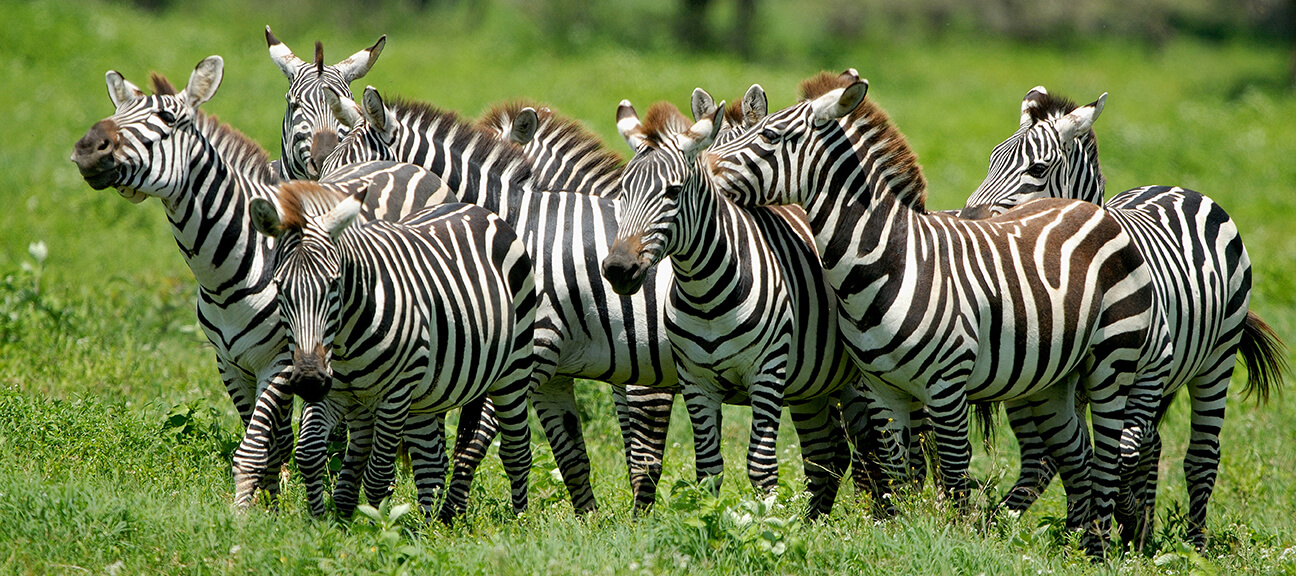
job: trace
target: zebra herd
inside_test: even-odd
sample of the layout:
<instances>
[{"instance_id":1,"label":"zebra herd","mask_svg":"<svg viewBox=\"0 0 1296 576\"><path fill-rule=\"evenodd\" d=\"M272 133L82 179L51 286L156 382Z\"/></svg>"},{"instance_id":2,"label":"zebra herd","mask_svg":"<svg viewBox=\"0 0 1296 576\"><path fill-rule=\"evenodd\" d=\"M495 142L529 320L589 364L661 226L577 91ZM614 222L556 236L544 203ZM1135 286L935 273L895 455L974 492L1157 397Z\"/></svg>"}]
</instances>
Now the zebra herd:
<instances>
[{"instance_id":1,"label":"zebra herd","mask_svg":"<svg viewBox=\"0 0 1296 576\"><path fill-rule=\"evenodd\" d=\"M932 443L939 486L960 507L970 497L970 413L1002 402L1021 447L1022 473L1000 506L1025 511L1057 473L1067 493L1067 523L1091 553L1103 554L1114 522L1126 543L1145 538L1153 516L1161 443L1158 426L1178 388L1189 388L1193 432L1184 465L1189 487L1188 539L1204 547L1207 502L1216 479L1227 390L1238 352L1248 367L1247 391L1263 399L1282 382L1285 351L1275 334L1249 310L1250 263L1236 226L1219 205L1189 189L1153 186L1129 190L1106 202L1093 128L1107 96L1085 107L1036 87L1023 100L1020 128L993 151L988 176L960 212L931 212L917 158L854 70L816 75L802 83L799 103L772 113L758 84L731 107L695 90L689 119L671 104L653 104L642 119L627 100L617 107L616 126L634 155L627 163L577 122L524 100L496 106L476 123L421 101L385 98L370 86L355 100L349 84L371 71L387 40L326 66L320 42L311 61L300 59L266 27L270 58L289 80L280 159L198 108L216 94L224 71L219 55L199 62L183 90L154 73L151 96L112 70L105 77L115 114L98 122L75 145L72 159L92 189L114 188L131 203L158 197L199 287L197 313L245 432L233 456L236 507L248 507L259 489L274 503L283 463L295 456L314 516L326 514L328 439L336 426L345 426L348 442L331 496L338 515L350 515L362 488L371 503L390 496L400 446L409 454L421 509L448 522L466 509L472 477L498 433L515 513L526 509L531 453L528 405L535 410L577 512L597 509L573 383L578 378L611 383L636 511L654 503L674 396L682 392L692 425L698 479L721 480L720 404L751 405L748 478L759 492L777 486L776 444L782 408L789 408L804 458L811 518L828 513L847 470L881 513L895 513L889 493L923 482L927 467L921 443ZM452 464L447 456L443 414L461 408ZM296 440L290 423L295 396L304 402Z\"/></svg>"}]
</instances>

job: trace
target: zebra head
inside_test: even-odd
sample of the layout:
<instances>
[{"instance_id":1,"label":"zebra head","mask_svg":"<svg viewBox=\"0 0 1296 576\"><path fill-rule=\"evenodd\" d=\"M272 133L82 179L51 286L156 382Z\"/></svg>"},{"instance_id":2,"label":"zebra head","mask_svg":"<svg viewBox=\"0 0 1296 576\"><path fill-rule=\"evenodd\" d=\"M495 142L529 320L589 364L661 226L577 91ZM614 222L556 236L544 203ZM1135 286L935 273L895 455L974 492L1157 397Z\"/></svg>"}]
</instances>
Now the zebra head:
<instances>
[{"instance_id":1,"label":"zebra head","mask_svg":"<svg viewBox=\"0 0 1296 576\"><path fill-rule=\"evenodd\" d=\"M622 100L617 113L617 127L635 154L621 175L621 204L617 236L602 264L603 275L617 294L628 295L637 292L645 280L648 269L679 249L681 237L689 229L689 225L677 226L677 217L696 212L697 197L705 191L704 175L698 167L698 157L714 140L719 129L724 102L713 108L699 121L691 125L677 109L666 103L654 104L642 123L630 102Z\"/></svg>"},{"instance_id":2,"label":"zebra head","mask_svg":"<svg viewBox=\"0 0 1296 576\"><path fill-rule=\"evenodd\" d=\"M325 89L330 88L350 97L350 82L365 76L375 62L385 45L385 34L373 45L332 66L324 65L322 43L316 41L314 62L306 62L299 58L272 33L268 25L265 33L271 59L291 82L285 97L287 102L282 135L282 156L286 175L293 179L318 179L322 173L321 164L346 131L345 126L339 124L325 102Z\"/></svg>"},{"instance_id":3,"label":"zebra head","mask_svg":"<svg viewBox=\"0 0 1296 576\"><path fill-rule=\"evenodd\" d=\"M339 286L341 271L341 259L336 241L357 218L363 204L364 190L351 197L308 182L290 182L281 186L277 203L263 198L253 199L250 208L253 226L258 232L275 238L278 245L275 278L278 289L279 311L287 332L294 366L288 381L289 390L309 403L321 400L331 389L333 378L331 362L339 308Z\"/></svg>"},{"instance_id":4,"label":"zebra head","mask_svg":"<svg viewBox=\"0 0 1296 576\"><path fill-rule=\"evenodd\" d=\"M960 215L966 219L993 216L1032 199L1050 197L1079 199L1101 205L1105 186L1098 164L1096 140L1092 131L1092 125L1102 111L1107 94L1103 94L1093 103L1081 107L1064 97L1050 95L1041 85L1028 92L1022 103L1020 126L1014 134L994 148L991 154L987 176L968 200Z\"/></svg>"},{"instance_id":5,"label":"zebra head","mask_svg":"<svg viewBox=\"0 0 1296 576\"><path fill-rule=\"evenodd\" d=\"M768 104L765 92L759 84L753 84L740 101L742 105L726 107L722 126L712 146L718 146L730 141L757 123L768 114ZM691 100L691 111L695 121L699 121L717 107L710 94L701 88L695 88Z\"/></svg>"},{"instance_id":6,"label":"zebra head","mask_svg":"<svg viewBox=\"0 0 1296 576\"><path fill-rule=\"evenodd\" d=\"M818 188L806 180L813 174L809 164L818 157L811 148L840 142L849 143L838 120L855 110L863 102L869 84L852 69L826 80L838 86L814 98L805 100L783 110L766 115L733 139L712 148L710 166L725 194L741 205L805 204L804 192Z\"/></svg>"},{"instance_id":7,"label":"zebra head","mask_svg":"<svg viewBox=\"0 0 1296 576\"><path fill-rule=\"evenodd\" d=\"M349 96L334 87L324 89L326 102L332 114L339 123L349 128L349 132L322 163L321 174L332 174L343 166L366 161L397 161L395 150L402 126L392 111L386 107L380 94L373 86L367 86L364 91L361 105L351 100Z\"/></svg>"},{"instance_id":8,"label":"zebra head","mask_svg":"<svg viewBox=\"0 0 1296 576\"><path fill-rule=\"evenodd\" d=\"M219 56L210 56L196 66L185 88L177 93L163 80L154 83L166 86L168 92L148 96L114 70L106 73L109 96L117 110L113 115L98 122L75 144L72 160L87 183L96 191L115 186L121 196L134 203L139 203L151 196L159 197L169 204L185 187L178 185L190 177L191 163L200 150L208 149L194 124L198 116L197 107L214 95L223 77L223 59Z\"/></svg>"}]
</instances>

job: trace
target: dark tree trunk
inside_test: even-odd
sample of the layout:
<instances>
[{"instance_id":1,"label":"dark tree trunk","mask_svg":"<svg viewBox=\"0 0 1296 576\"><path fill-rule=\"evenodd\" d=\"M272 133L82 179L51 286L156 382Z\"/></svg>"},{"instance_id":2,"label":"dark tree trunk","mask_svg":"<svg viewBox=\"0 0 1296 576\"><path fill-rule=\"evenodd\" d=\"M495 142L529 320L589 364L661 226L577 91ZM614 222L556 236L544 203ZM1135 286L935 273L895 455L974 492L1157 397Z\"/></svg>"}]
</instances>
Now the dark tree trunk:
<instances>
[{"instance_id":1,"label":"dark tree trunk","mask_svg":"<svg viewBox=\"0 0 1296 576\"><path fill-rule=\"evenodd\" d=\"M744 59L751 59L753 55L754 43L753 34L757 0L737 0L737 9L731 44L735 52Z\"/></svg>"},{"instance_id":2,"label":"dark tree trunk","mask_svg":"<svg viewBox=\"0 0 1296 576\"><path fill-rule=\"evenodd\" d=\"M678 17L676 30L681 44L692 49L699 49L706 48L710 41L706 19L706 12L711 0L682 0Z\"/></svg>"}]
</instances>

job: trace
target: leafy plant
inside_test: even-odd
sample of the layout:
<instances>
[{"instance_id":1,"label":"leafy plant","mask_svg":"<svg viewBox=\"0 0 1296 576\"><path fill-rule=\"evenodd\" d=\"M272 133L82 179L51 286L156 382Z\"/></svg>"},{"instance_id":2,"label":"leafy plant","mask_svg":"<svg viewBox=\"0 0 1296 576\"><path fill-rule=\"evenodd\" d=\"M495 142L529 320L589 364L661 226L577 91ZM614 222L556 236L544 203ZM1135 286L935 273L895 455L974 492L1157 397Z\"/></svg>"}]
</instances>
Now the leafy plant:
<instances>
[{"instance_id":1,"label":"leafy plant","mask_svg":"<svg viewBox=\"0 0 1296 576\"><path fill-rule=\"evenodd\" d=\"M804 559L806 550L805 542L800 534L802 520L799 512L779 503L780 498L776 493L761 499L733 495L721 496L715 486L719 478L711 478L698 483L681 480L672 487L669 508L682 515L677 524L667 523L669 531L665 539L692 557L703 557L720 552L732 551L762 559L773 564L785 559Z\"/></svg>"}]
</instances>

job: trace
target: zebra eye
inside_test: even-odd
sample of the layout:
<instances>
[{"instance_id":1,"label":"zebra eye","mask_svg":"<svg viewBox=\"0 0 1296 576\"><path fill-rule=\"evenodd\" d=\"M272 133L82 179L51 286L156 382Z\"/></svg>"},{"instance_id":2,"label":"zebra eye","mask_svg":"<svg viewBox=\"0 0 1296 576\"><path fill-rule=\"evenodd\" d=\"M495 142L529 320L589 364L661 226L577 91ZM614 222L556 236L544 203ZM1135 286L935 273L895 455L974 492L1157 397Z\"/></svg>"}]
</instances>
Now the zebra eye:
<instances>
[{"instance_id":1,"label":"zebra eye","mask_svg":"<svg viewBox=\"0 0 1296 576\"><path fill-rule=\"evenodd\" d=\"M766 128L761 131L760 136L768 142L773 143L779 142L780 135L775 131L769 128Z\"/></svg>"},{"instance_id":2,"label":"zebra eye","mask_svg":"<svg viewBox=\"0 0 1296 576\"><path fill-rule=\"evenodd\" d=\"M1033 177L1038 178L1043 177L1047 170L1048 166L1043 163L1036 163L1028 167L1027 174Z\"/></svg>"},{"instance_id":3,"label":"zebra eye","mask_svg":"<svg viewBox=\"0 0 1296 576\"><path fill-rule=\"evenodd\" d=\"M677 198L683 187L679 185L669 185L665 190L665 197L668 199L673 200Z\"/></svg>"},{"instance_id":4,"label":"zebra eye","mask_svg":"<svg viewBox=\"0 0 1296 576\"><path fill-rule=\"evenodd\" d=\"M168 125L173 125L176 121L176 116L171 111L167 110L162 110L157 113L159 119L163 122Z\"/></svg>"}]
</instances>

